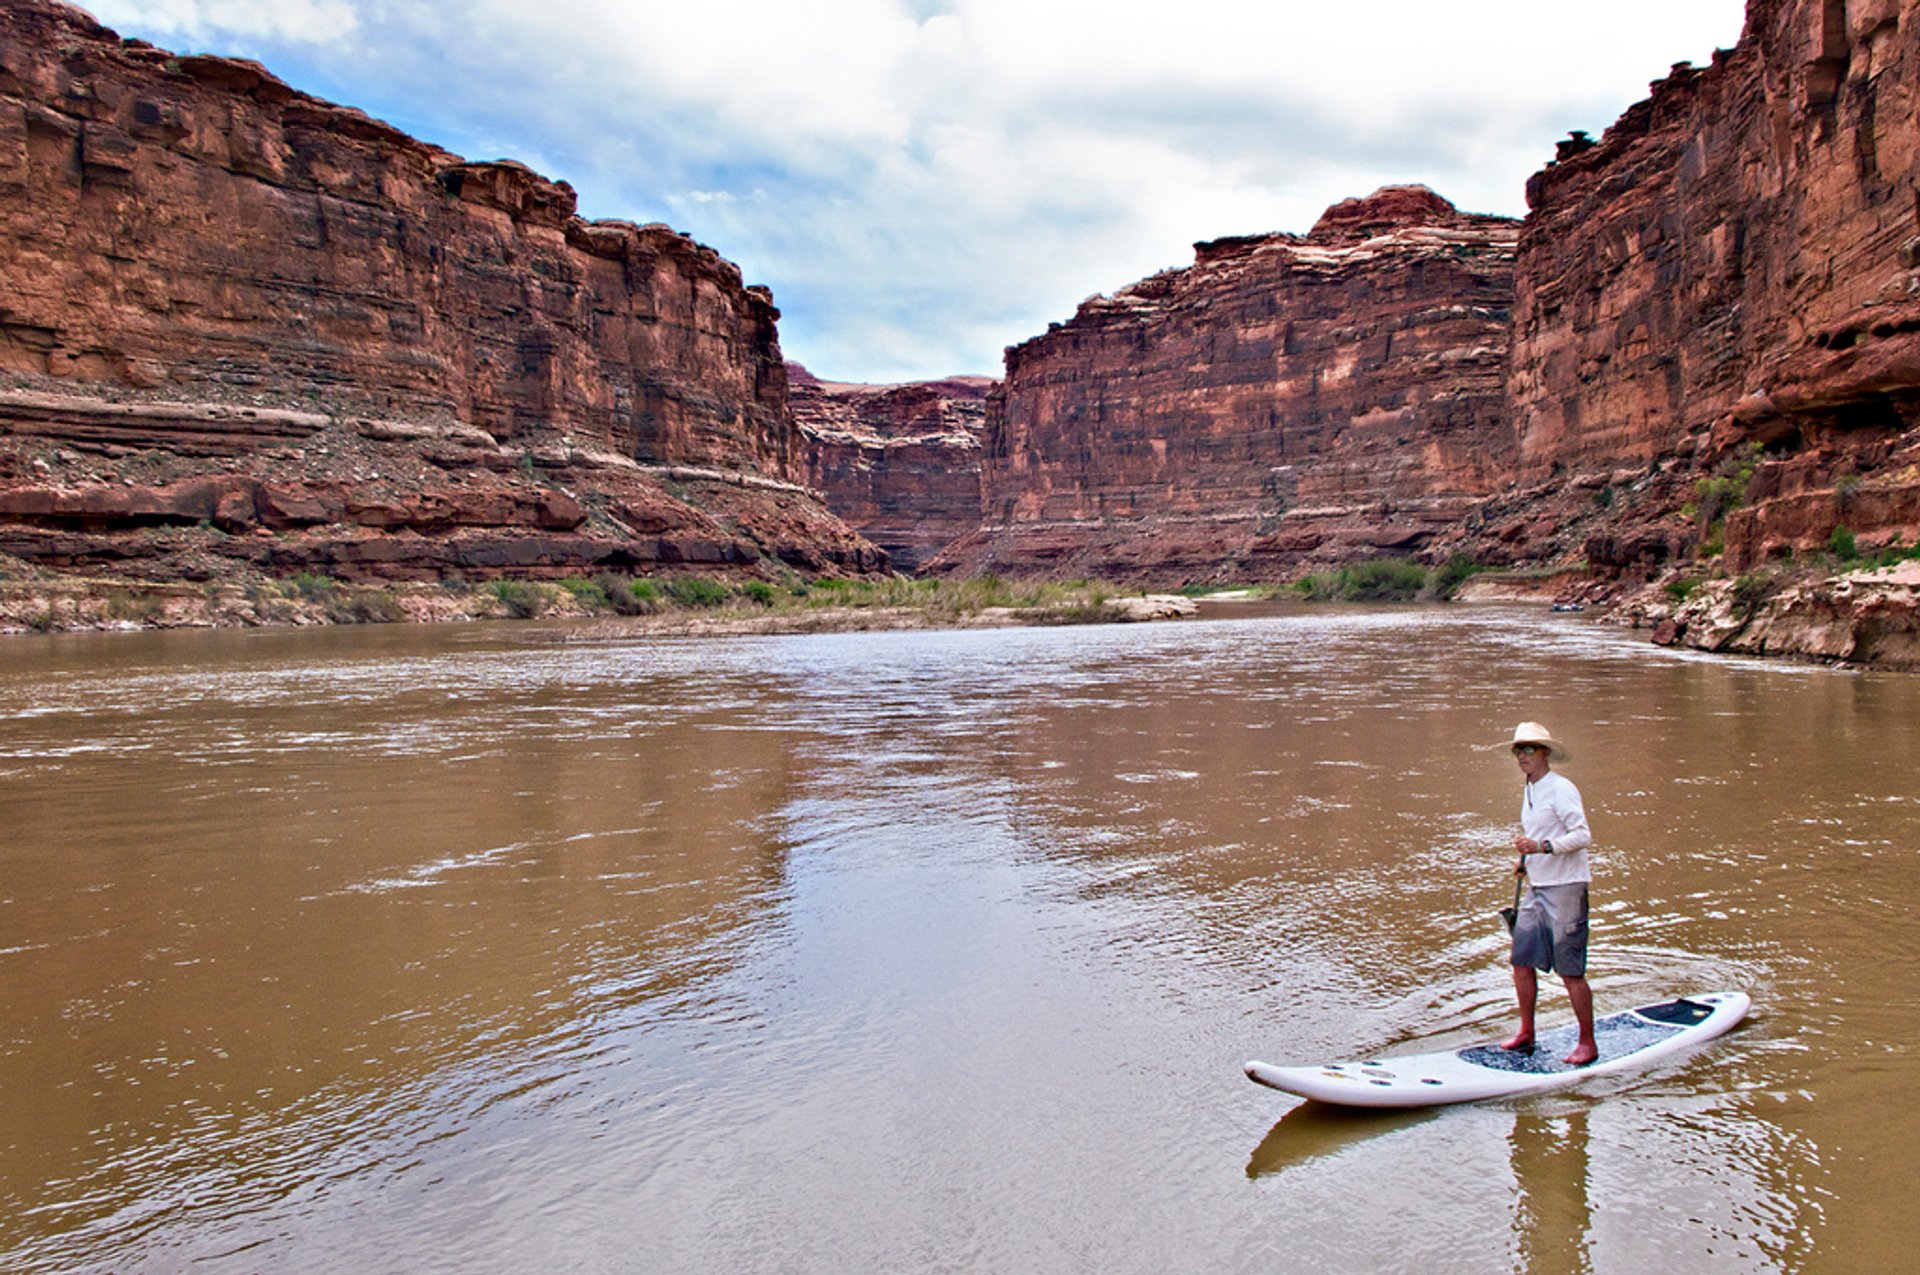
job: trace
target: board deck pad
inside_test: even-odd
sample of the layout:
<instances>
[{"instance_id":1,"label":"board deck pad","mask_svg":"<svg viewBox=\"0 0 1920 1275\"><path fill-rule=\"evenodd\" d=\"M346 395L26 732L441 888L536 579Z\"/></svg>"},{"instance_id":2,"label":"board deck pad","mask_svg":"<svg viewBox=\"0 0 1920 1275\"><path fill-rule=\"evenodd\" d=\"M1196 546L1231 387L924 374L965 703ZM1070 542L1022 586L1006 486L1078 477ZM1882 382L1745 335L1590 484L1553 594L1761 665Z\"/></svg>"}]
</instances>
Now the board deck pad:
<instances>
[{"instance_id":1,"label":"board deck pad","mask_svg":"<svg viewBox=\"0 0 1920 1275\"><path fill-rule=\"evenodd\" d=\"M1564 1056L1573 1049L1578 1039L1577 1027L1570 1025L1538 1034L1533 1049L1508 1050L1498 1045L1481 1045L1457 1052L1461 1060L1497 1070L1538 1074L1583 1070L1593 1064L1573 1065L1564 1062ZM1635 1053L1682 1030L1682 1025L1643 1022L1632 1011L1595 1019L1595 1038L1599 1053L1595 1063L1603 1063ZM1700 1006L1700 1020L1710 1012L1709 1007Z\"/></svg>"},{"instance_id":2,"label":"board deck pad","mask_svg":"<svg viewBox=\"0 0 1920 1275\"><path fill-rule=\"evenodd\" d=\"M1379 1057L1309 1066L1281 1067L1250 1061L1244 1069L1253 1081L1300 1096L1341 1105L1388 1107L1429 1106L1520 1094L1574 1083L1587 1076L1642 1066L1721 1034L1743 1018L1751 1002L1743 992L1720 992L1675 998L1600 1017L1594 1023L1599 1056L1588 1064L1570 1065L1562 1060L1577 1042L1577 1029L1570 1024L1540 1033L1531 1049L1509 1050L1492 1043L1420 1055Z\"/></svg>"}]
</instances>

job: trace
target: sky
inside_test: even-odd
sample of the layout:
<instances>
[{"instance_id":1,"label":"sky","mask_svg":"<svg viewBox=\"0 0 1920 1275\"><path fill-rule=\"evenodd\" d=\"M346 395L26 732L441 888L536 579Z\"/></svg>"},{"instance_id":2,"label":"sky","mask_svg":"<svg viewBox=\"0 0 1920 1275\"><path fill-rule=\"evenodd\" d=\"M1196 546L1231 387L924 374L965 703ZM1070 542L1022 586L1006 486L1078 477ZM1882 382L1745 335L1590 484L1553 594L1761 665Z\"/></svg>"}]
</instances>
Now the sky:
<instances>
[{"instance_id":1,"label":"sky","mask_svg":"<svg viewBox=\"0 0 1920 1275\"><path fill-rule=\"evenodd\" d=\"M253 57L295 88L357 108L470 160L513 159L576 188L582 216L665 222L714 248L775 294L784 353L826 380L888 382L1002 372L1002 351L1070 317L1081 300L1192 261L1192 243L1229 235L1307 231L1327 205L1391 184L1424 183L1467 211L1523 215L1525 182L1574 128L1598 136L1677 61L1702 64L1740 38L1745 0L1614 0L1595 6L1536 0L1374 0L1366 5L1287 0L262 0L81 0L107 26L172 50Z\"/></svg>"}]
</instances>

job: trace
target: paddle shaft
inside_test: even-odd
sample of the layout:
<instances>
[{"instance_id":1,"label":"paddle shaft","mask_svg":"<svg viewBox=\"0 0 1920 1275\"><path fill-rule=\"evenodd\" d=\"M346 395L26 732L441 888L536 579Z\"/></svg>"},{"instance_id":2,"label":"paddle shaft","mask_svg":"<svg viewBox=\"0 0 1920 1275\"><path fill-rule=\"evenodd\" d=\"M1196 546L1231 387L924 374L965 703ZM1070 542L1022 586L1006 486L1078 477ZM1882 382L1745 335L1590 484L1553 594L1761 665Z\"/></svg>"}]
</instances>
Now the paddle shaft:
<instances>
[{"instance_id":1,"label":"paddle shaft","mask_svg":"<svg viewBox=\"0 0 1920 1275\"><path fill-rule=\"evenodd\" d=\"M1510 908L1501 910L1503 918L1510 934L1516 922L1524 884L1526 880L1524 869L1524 861L1526 854L1522 853L1520 866L1516 868L1514 875L1515 879L1513 904Z\"/></svg>"}]
</instances>

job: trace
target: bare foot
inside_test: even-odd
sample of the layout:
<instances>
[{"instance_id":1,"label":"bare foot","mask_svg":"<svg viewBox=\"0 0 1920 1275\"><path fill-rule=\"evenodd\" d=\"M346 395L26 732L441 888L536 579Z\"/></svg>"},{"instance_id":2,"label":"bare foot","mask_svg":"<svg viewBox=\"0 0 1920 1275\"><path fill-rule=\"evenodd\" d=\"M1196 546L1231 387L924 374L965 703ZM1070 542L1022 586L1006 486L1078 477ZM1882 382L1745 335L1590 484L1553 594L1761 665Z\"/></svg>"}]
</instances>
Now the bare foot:
<instances>
[{"instance_id":1,"label":"bare foot","mask_svg":"<svg viewBox=\"0 0 1920 1275\"><path fill-rule=\"evenodd\" d=\"M1580 1044L1563 1059L1564 1063L1571 1066L1582 1066L1594 1062L1598 1056L1597 1046L1592 1044Z\"/></svg>"},{"instance_id":2,"label":"bare foot","mask_svg":"<svg viewBox=\"0 0 1920 1275\"><path fill-rule=\"evenodd\" d=\"M1520 1051L1531 1050L1534 1046L1534 1037L1532 1033L1523 1031L1502 1044L1500 1048L1511 1051Z\"/></svg>"}]
</instances>

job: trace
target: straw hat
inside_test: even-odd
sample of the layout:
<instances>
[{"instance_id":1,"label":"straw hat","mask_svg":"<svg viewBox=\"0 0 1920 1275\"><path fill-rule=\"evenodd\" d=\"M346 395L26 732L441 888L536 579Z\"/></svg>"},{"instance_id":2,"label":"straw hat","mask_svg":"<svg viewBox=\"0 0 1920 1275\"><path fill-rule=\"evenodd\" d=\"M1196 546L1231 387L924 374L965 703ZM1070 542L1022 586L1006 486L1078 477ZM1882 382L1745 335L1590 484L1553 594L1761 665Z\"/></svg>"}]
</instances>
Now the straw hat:
<instances>
[{"instance_id":1,"label":"straw hat","mask_svg":"<svg viewBox=\"0 0 1920 1275\"><path fill-rule=\"evenodd\" d=\"M1523 721L1516 727L1509 748L1524 744L1534 744L1546 747L1550 759L1554 761L1570 761L1570 751L1562 744L1553 738L1545 726L1537 722Z\"/></svg>"}]
</instances>

